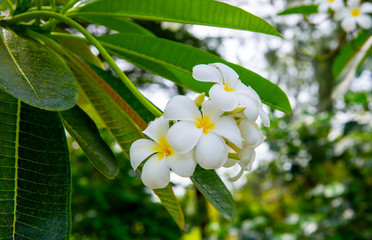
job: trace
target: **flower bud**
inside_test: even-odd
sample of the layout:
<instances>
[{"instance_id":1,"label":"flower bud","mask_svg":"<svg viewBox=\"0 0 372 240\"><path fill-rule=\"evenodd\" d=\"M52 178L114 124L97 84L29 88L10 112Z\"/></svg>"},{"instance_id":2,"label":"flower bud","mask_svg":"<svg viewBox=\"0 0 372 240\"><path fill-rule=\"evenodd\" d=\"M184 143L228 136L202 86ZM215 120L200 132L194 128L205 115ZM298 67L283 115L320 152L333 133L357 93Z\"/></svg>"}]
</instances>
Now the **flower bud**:
<instances>
[{"instance_id":1,"label":"flower bud","mask_svg":"<svg viewBox=\"0 0 372 240\"><path fill-rule=\"evenodd\" d=\"M194 101L197 106L200 107L204 101L205 97L205 93L204 92L200 94L195 98L195 99Z\"/></svg>"}]
</instances>

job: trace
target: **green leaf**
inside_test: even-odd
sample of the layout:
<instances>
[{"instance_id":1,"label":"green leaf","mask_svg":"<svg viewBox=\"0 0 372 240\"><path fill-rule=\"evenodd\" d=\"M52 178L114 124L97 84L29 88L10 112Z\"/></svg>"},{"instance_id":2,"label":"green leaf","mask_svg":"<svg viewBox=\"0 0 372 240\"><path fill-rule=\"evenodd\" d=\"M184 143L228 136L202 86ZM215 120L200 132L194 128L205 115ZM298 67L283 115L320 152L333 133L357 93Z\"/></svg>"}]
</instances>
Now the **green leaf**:
<instances>
[{"instance_id":1,"label":"green leaf","mask_svg":"<svg viewBox=\"0 0 372 240\"><path fill-rule=\"evenodd\" d=\"M109 29L114 30L120 32L131 33L148 35L149 36L154 36L154 34L145 28L137 24L132 21L123 18L108 16L86 16L80 18L86 21L97 25L101 25Z\"/></svg>"},{"instance_id":2,"label":"green leaf","mask_svg":"<svg viewBox=\"0 0 372 240\"><path fill-rule=\"evenodd\" d=\"M51 112L32 107L0 90L0 227L0 239L70 239L71 216L70 205L71 185L70 166L68 150L63 127L57 112Z\"/></svg>"},{"instance_id":3,"label":"green leaf","mask_svg":"<svg viewBox=\"0 0 372 240\"><path fill-rule=\"evenodd\" d=\"M311 5L304 5L292 7L288 8L281 12L276 15L284 15L297 14L301 14L305 15L318 13L318 5L313 4Z\"/></svg>"},{"instance_id":4,"label":"green leaf","mask_svg":"<svg viewBox=\"0 0 372 240\"><path fill-rule=\"evenodd\" d=\"M219 212L228 220L233 221L236 215L236 208L235 203L229 191L214 170L206 170L202 168L198 165L194 173L191 177L192 181L197 188L209 201L216 209Z\"/></svg>"},{"instance_id":5,"label":"green leaf","mask_svg":"<svg viewBox=\"0 0 372 240\"><path fill-rule=\"evenodd\" d=\"M338 77L348 64L353 58L356 55L371 36L371 35L364 31L365 32L360 32L360 34L353 40L345 44L345 46L344 46L336 57L332 65L332 73L334 77Z\"/></svg>"},{"instance_id":6,"label":"green leaf","mask_svg":"<svg viewBox=\"0 0 372 240\"><path fill-rule=\"evenodd\" d=\"M142 109L142 114L147 114L149 117L147 110L145 110L134 96L125 94L130 91L117 79L107 74L102 74L102 71L99 71L100 75L99 75L81 61L77 59L78 67L75 63L72 67L83 90L90 100L97 112L127 156L131 145L136 139L144 138L142 131L148 125L136 111L140 112L139 109ZM181 229L184 229L184 216L180 204L174 194L171 186L169 183L167 188L155 190L154 191L159 197L164 206ZM128 104L127 100L130 100L131 105ZM118 88L114 90L111 86ZM110 81L111 85L106 84ZM125 99L125 97L129 97L129 99ZM137 108L132 108L132 105ZM116 90L120 89L117 93Z\"/></svg>"},{"instance_id":7,"label":"green leaf","mask_svg":"<svg viewBox=\"0 0 372 240\"><path fill-rule=\"evenodd\" d=\"M76 85L74 76L62 59L53 51L46 47L34 41L24 39L9 31L3 29L0 32L0 88L17 98L33 106L49 110L65 110L73 107L76 103L78 96L78 89Z\"/></svg>"},{"instance_id":8,"label":"green leaf","mask_svg":"<svg viewBox=\"0 0 372 240\"><path fill-rule=\"evenodd\" d=\"M230 28L250 31L269 34L282 37L271 25L264 20L239 8L222 2L211 0L143 0L139 1L127 0L98 0L89 2L83 6L73 9L68 15L73 17L98 16L106 16L123 17L156 21L166 21L183 23L188 24L196 24Z\"/></svg>"},{"instance_id":9,"label":"green leaf","mask_svg":"<svg viewBox=\"0 0 372 240\"><path fill-rule=\"evenodd\" d=\"M105 35L98 38L105 47L113 54L119 57L124 58L145 69L151 72L167 78L184 87L197 92L209 92L210 84L197 81L192 78L192 68L198 64L204 64L218 62L225 63L234 69L239 75L243 83L252 87L259 95L265 104L289 114L292 111L286 94L276 85L259 75L240 66L227 62L221 58L196 48L183 44L163 39L135 34L127 34L121 33L119 34Z\"/></svg>"},{"instance_id":10,"label":"green leaf","mask_svg":"<svg viewBox=\"0 0 372 240\"><path fill-rule=\"evenodd\" d=\"M71 109L66 111L60 112L65 127L70 134L77 142L85 153L95 168L108 178L112 179L116 177L119 172L119 167L116 159L114 155L109 147L99 134L99 132L95 124L86 113L77 106L76 106Z\"/></svg>"}]
</instances>

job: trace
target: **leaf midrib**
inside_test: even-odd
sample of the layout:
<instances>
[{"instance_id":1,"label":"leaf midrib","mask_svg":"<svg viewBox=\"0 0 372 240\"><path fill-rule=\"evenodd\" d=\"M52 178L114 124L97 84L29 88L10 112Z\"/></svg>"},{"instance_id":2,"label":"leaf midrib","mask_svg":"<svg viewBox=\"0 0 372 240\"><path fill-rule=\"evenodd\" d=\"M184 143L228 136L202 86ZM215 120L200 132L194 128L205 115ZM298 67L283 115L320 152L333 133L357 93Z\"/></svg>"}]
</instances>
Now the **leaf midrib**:
<instances>
[{"instance_id":1,"label":"leaf midrib","mask_svg":"<svg viewBox=\"0 0 372 240\"><path fill-rule=\"evenodd\" d=\"M20 124L21 118L20 120L21 108L21 102L18 98L17 104L18 102L17 109L17 116L16 131L15 150L15 164L14 168L15 170L14 183L15 181L14 194L13 217L13 231L12 235L13 239L15 239L16 229L17 213L16 215L17 211L18 183L18 171L19 151L19 142L20 128Z\"/></svg>"},{"instance_id":2,"label":"leaf midrib","mask_svg":"<svg viewBox=\"0 0 372 240\"><path fill-rule=\"evenodd\" d=\"M22 76L26 81L33 91L40 102L41 102L40 96L39 95L35 89L26 75L22 69L17 62L8 45L6 42L4 37L3 34L0 34L3 42L13 62L17 68L18 71L20 72Z\"/></svg>"}]
</instances>

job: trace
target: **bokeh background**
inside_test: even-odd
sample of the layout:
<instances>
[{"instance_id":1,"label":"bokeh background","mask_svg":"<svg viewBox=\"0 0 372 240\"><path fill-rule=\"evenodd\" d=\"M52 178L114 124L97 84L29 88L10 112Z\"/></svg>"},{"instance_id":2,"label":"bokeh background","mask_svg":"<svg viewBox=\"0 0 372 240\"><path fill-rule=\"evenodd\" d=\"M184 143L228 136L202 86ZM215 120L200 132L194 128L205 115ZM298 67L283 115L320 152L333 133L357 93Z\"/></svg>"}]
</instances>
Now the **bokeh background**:
<instances>
[{"instance_id":1,"label":"bokeh background","mask_svg":"<svg viewBox=\"0 0 372 240\"><path fill-rule=\"evenodd\" d=\"M357 33L345 35L335 21L324 13L306 17L300 15L280 16L275 15L291 5L304 3L304 1L276 0L259 0L253 1L231 0L226 2L244 9L267 20L283 35L283 39L260 34L228 29L154 22L137 21L158 36L191 45L220 56L227 60L241 65L267 78L281 87L288 95L294 112L289 115L267 108L271 119L271 128L261 127L268 140L258 149L254 172L245 175L236 182L230 183L227 179L237 173L237 169L217 171L232 193L237 205L237 217L233 223L223 219L193 186L189 180L171 176L185 214L186 226L184 232L180 230L150 190L145 188L125 157L106 132L101 128L101 134L117 154L122 171L115 180L108 180L95 170L77 144L70 139L73 184L72 203L72 239L78 240L153 239L181 239L185 240L212 239L246 240L265 239L291 240L302 239L328 239L332 240L361 239L372 239L372 67L371 48L366 55L364 63L358 66L354 77L346 78L348 67L339 78L333 77L330 68L342 44L353 39ZM122 60L118 60L119 66L147 97L163 109L169 97L177 94L196 95L166 80L143 71ZM89 24L87 29L96 35L107 33L107 29Z\"/></svg>"}]
</instances>

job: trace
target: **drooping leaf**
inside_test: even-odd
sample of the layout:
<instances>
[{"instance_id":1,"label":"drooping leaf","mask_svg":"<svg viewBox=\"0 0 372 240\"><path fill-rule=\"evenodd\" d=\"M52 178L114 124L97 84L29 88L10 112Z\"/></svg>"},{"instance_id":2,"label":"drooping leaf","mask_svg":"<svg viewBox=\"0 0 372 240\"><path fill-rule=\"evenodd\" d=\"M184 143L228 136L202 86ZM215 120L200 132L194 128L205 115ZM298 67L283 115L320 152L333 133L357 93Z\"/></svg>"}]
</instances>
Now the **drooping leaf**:
<instances>
[{"instance_id":1,"label":"drooping leaf","mask_svg":"<svg viewBox=\"0 0 372 240\"><path fill-rule=\"evenodd\" d=\"M78 89L76 85L74 76L62 59L55 52L40 44L34 41L22 38L9 31L2 29L0 32L0 73L0 88L19 99L33 106L49 110L65 110L73 107L76 103L78 96Z\"/></svg>"},{"instance_id":2,"label":"drooping leaf","mask_svg":"<svg viewBox=\"0 0 372 240\"><path fill-rule=\"evenodd\" d=\"M334 77L338 77L343 70L353 58L360 50L361 48L371 35L369 34L365 31L363 31L353 40L347 43L342 49L335 59L332 65L332 73Z\"/></svg>"},{"instance_id":3,"label":"drooping leaf","mask_svg":"<svg viewBox=\"0 0 372 240\"><path fill-rule=\"evenodd\" d=\"M269 34L276 36L282 36L271 25L264 20L239 8L222 2L211 0L143 0L139 1L127 0L98 0L90 2L72 10L68 15L74 17L97 16L107 16L124 17L136 19L141 19L157 21L163 21L178 22L188 24L197 24L231 28Z\"/></svg>"},{"instance_id":4,"label":"drooping leaf","mask_svg":"<svg viewBox=\"0 0 372 240\"><path fill-rule=\"evenodd\" d=\"M227 62L221 58L198 49L187 45L163 39L135 34L127 34L121 33L119 34L105 35L98 38L109 50L113 54L119 57L124 58L145 69L164 77L168 78L178 84L196 92L208 92L211 84L202 83L195 80L191 77L193 67L198 64L204 64L218 62L225 63L234 69L239 75L242 82L252 87L260 96L263 102L272 107L287 113L291 113L291 106L285 93L276 85L259 75L240 66Z\"/></svg>"},{"instance_id":5,"label":"drooping leaf","mask_svg":"<svg viewBox=\"0 0 372 240\"><path fill-rule=\"evenodd\" d=\"M123 18L108 16L86 16L80 18L86 21L97 25L101 25L109 29L114 30L120 32L131 33L142 34L152 36L154 36L154 34L145 28L144 28L137 24L132 21Z\"/></svg>"},{"instance_id":6,"label":"drooping leaf","mask_svg":"<svg viewBox=\"0 0 372 240\"><path fill-rule=\"evenodd\" d=\"M318 13L318 5L312 4L310 5L302 5L288 8L281 12L276 15L284 15L297 14L301 14L305 15Z\"/></svg>"},{"instance_id":7,"label":"drooping leaf","mask_svg":"<svg viewBox=\"0 0 372 240\"><path fill-rule=\"evenodd\" d=\"M80 146L88 158L95 168L108 178L112 179L116 177L119 172L119 167L116 159L114 155L109 147L99 134L99 132L95 124L86 113L77 106L65 111L60 112L64 125L69 133L76 141Z\"/></svg>"},{"instance_id":8,"label":"drooping leaf","mask_svg":"<svg viewBox=\"0 0 372 240\"><path fill-rule=\"evenodd\" d=\"M124 96L119 95L107 82L120 81L109 75L103 74L99 75L81 61L75 58L75 63L72 67L81 86L84 92L88 97L108 129L112 134L127 156L131 145L134 141L140 138L143 138L142 130L146 128L147 124L142 118L128 103ZM154 190L159 197L164 206L181 229L184 229L184 216L180 204L174 194L171 186L169 183L166 189ZM116 83L120 85L111 84L120 88L127 88L122 84ZM133 103L139 108L139 103ZM108 76L114 79L108 80ZM126 91L120 91L120 95ZM135 101L133 98L131 101Z\"/></svg>"},{"instance_id":9,"label":"drooping leaf","mask_svg":"<svg viewBox=\"0 0 372 240\"><path fill-rule=\"evenodd\" d=\"M207 170L202 168L198 165L194 173L190 178L199 191L203 194L216 209L219 212L228 220L233 221L236 215L236 208L235 203L229 191L214 170Z\"/></svg>"},{"instance_id":10,"label":"drooping leaf","mask_svg":"<svg viewBox=\"0 0 372 240\"><path fill-rule=\"evenodd\" d=\"M28 105L0 90L0 227L0 238L12 240L19 239L69 239L71 223L70 216L70 203L71 187L70 164L68 150L64 132L58 113L35 108Z\"/></svg>"}]
</instances>

